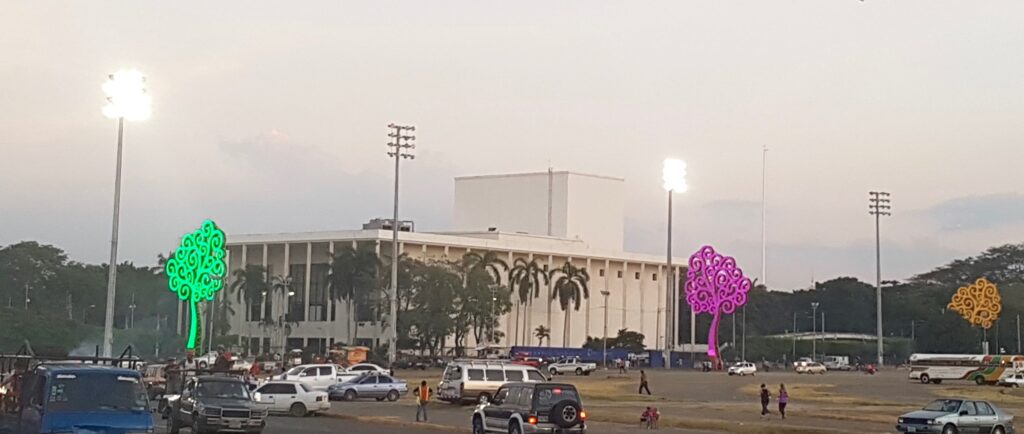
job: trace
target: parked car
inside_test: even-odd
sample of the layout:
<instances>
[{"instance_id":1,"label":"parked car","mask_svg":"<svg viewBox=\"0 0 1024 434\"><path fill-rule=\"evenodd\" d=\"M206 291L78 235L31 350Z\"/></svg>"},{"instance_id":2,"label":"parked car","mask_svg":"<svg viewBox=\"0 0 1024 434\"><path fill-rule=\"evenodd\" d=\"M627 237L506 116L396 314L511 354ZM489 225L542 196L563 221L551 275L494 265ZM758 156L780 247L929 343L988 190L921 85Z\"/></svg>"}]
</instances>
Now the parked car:
<instances>
[{"instance_id":1,"label":"parked car","mask_svg":"<svg viewBox=\"0 0 1024 434\"><path fill-rule=\"evenodd\" d=\"M170 409L167 425L169 434L177 434L182 427L191 427L192 433L244 432L254 434L261 433L265 425L267 410L263 408L253 399L245 382L237 376L221 375L204 375L188 379L179 397L170 402Z\"/></svg>"},{"instance_id":2,"label":"parked car","mask_svg":"<svg viewBox=\"0 0 1024 434\"><path fill-rule=\"evenodd\" d=\"M834 370L845 371L849 371L853 369L853 366L850 364L848 356L824 356L822 365L823 364L827 370L834 371Z\"/></svg>"},{"instance_id":3,"label":"parked car","mask_svg":"<svg viewBox=\"0 0 1024 434\"><path fill-rule=\"evenodd\" d=\"M150 400L154 400L165 393L166 389L166 379L165 370L168 365L162 364L153 364L147 366L143 372L143 384L145 385L148 397Z\"/></svg>"},{"instance_id":4,"label":"parked car","mask_svg":"<svg viewBox=\"0 0 1024 434\"><path fill-rule=\"evenodd\" d=\"M729 376L735 375L744 376L749 375L753 376L757 373L757 368L755 364L750 362L739 362L728 368L727 372Z\"/></svg>"},{"instance_id":5,"label":"parked car","mask_svg":"<svg viewBox=\"0 0 1024 434\"><path fill-rule=\"evenodd\" d=\"M796 367L796 373L801 374L825 374L827 370L823 364L815 362L812 362L807 364Z\"/></svg>"},{"instance_id":6,"label":"parked car","mask_svg":"<svg viewBox=\"0 0 1024 434\"><path fill-rule=\"evenodd\" d=\"M312 364L310 365L301 365L294 367L282 374L277 376L274 380L293 381L305 384L316 390L325 390L331 385L355 376L358 374L346 375L342 369L336 365L330 364Z\"/></svg>"},{"instance_id":7,"label":"parked car","mask_svg":"<svg viewBox=\"0 0 1024 434\"><path fill-rule=\"evenodd\" d=\"M987 401L976 401L961 399L939 399L932 402L920 410L904 414L898 418L896 428L899 432L916 433L939 433L946 434L971 433L1013 434L1014 430L1013 422L1014 417L1003 411Z\"/></svg>"},{"instance_id":8,"label":"parked car","mask_svg":"<svg viewBox=\"0 0 1024 434\"><path fill-rule=\"evenodd\" d=\"M815 362L810 358L806 357L802 357L793 363L793 367L796 368L807 365L807 364Z\"/></svg>"},{"instance_id":9,"label":"parked car","mask_svg":"<svg viewBox=\"0 0 1024 434\"><path fill-rule=\"evenodd\" d=\"M547 365L545 368L551 375L557 375L569 373L574 373L577 375L588 375L597 370L597 363L585 363L576 358L571 359L564 359Z\"/></svg>"},{"instance_id":10,"label":"parked car","mask_svg":"<svg viewBox=\"0 0 1024 434\"><path fill-rule=\"evenodd\" d=\"M537 368L541 367L545 363L543 358L539 357L519 357L512 360L512 364L518 364Z\"/></svg>"},{"instance_id":11,"label":"parked car","mask_svg":"<svg viewBox=\"0 0 1024 434\"><path fill-rule=\"evenodd\" d=\"M475 360L468 361L456 361L449 363L446 367L439 387L437 395L440 400L456 403L470 401L481 401L490 399L501 386L509 382L544 382L548 380L541 371L529 366L513 364L507 361Z\"/></svg>"},{"instance_id":12,"label":"parked car","mask_svg":"<svg viewBox=\"0 0 1024 434\"><path fill-rule=\"evenodd\" d=\"M370 363L360 363L351 366L345 370L346 372L360 374L369 372L381 374L391 374L390 370L388 370L376 364Z\"/></svg>"},{"instance_id":13,"label":"parked car","mask_svg":"<svg viewBox=\"0 0 1024 434\"><path fill-rule=\"evenodd\" d=\"M255 400L265 409L273 413L287 413L293 416L298 417L330 410L330 404L327 392L314 390L308 385L293 381L272 380L258 387L253 394Z\"/></svg>"},{"instance_id":14,"label":"parked car","mask_svg":"<svg viewBox=\"0 0 1024 434\"><path fill-rule=\"evenodd\" d=\"M482 434L488 432L513 433L554 433L581 434L586 432L586 424L587 414L579 395L574 386L570 384L513 382L502 386L495 394L493 400L485 400L475 408L472 418L472 434Z\"/></svg>"},{"instance_id":15,"label":"parked car","mask_svg":"<svg viewBox=\"0 0 1024 434\"><path fill-rule=\"evenodd\" d=\"M1018 372L1003 378L999 380L998 384L1007 387L1021 387L1024 383L1024 373Z\"/></svg>"},{"instance_id":16,"label":"parked car","mask_svg":"<svg viewBox=\"0 0 1024 434\"><path fill-rule=\"evenodd\" d=\"M397 400L408 392L408 387L406 381L382 374L368 374L344 382L332 385L328 389L329 399L334 400L344 400L349 401L361 398L373 398L380 402L386 399L393 402Z\"/></svg>"}]
</instances>

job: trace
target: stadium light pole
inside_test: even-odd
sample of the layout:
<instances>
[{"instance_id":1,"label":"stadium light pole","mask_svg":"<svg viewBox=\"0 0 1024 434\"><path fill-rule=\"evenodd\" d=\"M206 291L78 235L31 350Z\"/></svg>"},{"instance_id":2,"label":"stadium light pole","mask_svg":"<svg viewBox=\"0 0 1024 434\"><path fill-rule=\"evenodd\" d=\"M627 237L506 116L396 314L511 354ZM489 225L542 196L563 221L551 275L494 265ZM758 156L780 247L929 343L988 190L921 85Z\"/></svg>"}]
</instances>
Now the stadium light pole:
<instances>
[{"instance_id":1,"label":"stadium light pole","mask_svg":"<svg viewBox=\"0 0 1024 434\"><path fill-rule=\"evenodd\" d=\"M815 360L816 356L816 334L817 330L816 321L816 311L819 305L819 302L811 302L812 312L812 360Z\"/></svg>"},{"instance_id":2,"label":"stadium light pole","mask_svg":"<svg viewBox=\"0 0 1024 434\"><path fill-rule=\"evenodd\" d=\"M604 307L603 305L604 313L603 340L603 357L602 359L603 369L607 369L607 349L608 327L608 311L609 307L608 302L608 298L610 295L610 291L605 290L600 292L604 299Z\"/></svg>"},{"instance_id":3,"label":"stadium light pole","mask_svg":"<svg viewBox=\"0 0 1024 434\"><path fill-rule=\"evenodd\" d=\"M871 191L869 194L869 214L875 216L876 240L876 293L877 347L877 364L880 369L883 364L883 331L882 308L881 274L880 259L880 216L891 216L891 210L889 192Z\"/></svg>"},{"instance_id":4,"label":"stadium light pole","mask_svg":"<svg viewBox=\"0 0 1024 434\"><path fill-rule=\"evenodd\" d=\"M102 352L103 357L111 357L113 342L113 327L116 290L120 198L123 146L124 120L133 121L145 120L151 116L151 99L147 91L145 78L138 70L120 70L108 76L108 80L102 87L108 103L103 109L103 113L107 118L118 119L116 163L114 197L112 230L106 306Z\"/></svg>"},{"instance_id":5,"label":"stadium light pole","mask_svg":"<svg viewBox=\"0 0 1024 434\"><path fill-rule=\"evenodd\" d=\"M666 301L666 335L664 353L664 368L671 368L671 351L676 341L677 329L676 325L678 321L676 310L677 310L678 299L675 294L676 278L672 263L672 197L675 192L684 193L688 187L685 181L686 165L684 161L677 159L669 158L664 160L663 167L663 186L668 194L667 243L667 272Z\"/></svg>"},{"instance_id":6,"label":"stadium light pole","mask_svg":"<svg viewBox=\"0 0 1024 434\"><path fill-rule=\"evenodd\" d=\"M398 233L400 229L399 214L399 175L400 162L402 158L414 159L412 152L415 147L415 136L407 133L415 131L415 126L398 125L393 123L388 125L390 131L388 135L393 141L387 143L389 150L386 155L395 159L394 192L394 202L392 226L392 245L391 290L389 294L390 309L389 314L388 351L388 360L389 368L393 368L397 355L397 303L399 256Z\"/></svg>"}]
</instances>

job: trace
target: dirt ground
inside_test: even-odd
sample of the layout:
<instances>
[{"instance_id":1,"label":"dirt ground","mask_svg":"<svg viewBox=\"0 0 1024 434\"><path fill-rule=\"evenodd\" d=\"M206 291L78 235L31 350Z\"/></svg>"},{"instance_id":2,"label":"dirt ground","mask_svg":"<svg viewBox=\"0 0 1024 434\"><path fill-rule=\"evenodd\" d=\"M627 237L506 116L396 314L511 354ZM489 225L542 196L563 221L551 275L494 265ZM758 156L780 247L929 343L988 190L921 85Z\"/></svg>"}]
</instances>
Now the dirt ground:
<instances>
[{"instance_id":1,"label":"dirt ground","mask_svg":"<svg viewBox=\"0 0 1024 434\"><path fill-rule=\"evenodd\" d=\"M644 406L657 406L663 415L662 426L680 428L699 432L771 433L857 432L862 433L893 432L896 419L902 413L920 408L933 399L941 397L963 397L988 400L1013 414L1024 414L1024 391L993 386L979 386L965 382L946 382L940 385L925 385L908 380L906 370L887 369L873 375L856 372L832 372L822 375L801 375L790 372L763 372L747 377L731 377L722 372L667 371L656 369L647 371L653 396L637 395L640 371L634 370L627 375L620 375L613 371L600 371L589 376L557 376L554 381L575 384L580 390L592 420L597 423L637 424ZM761 418L758 391L761 383L766 384L773 395L771 408L774 414L769 418ZM779 418L774 398L781 383L789 390L790 401L785 422ZM398 376L418 383L421 378L436 386L441 372L408 371L408 376L399 371ZM457 411L470 412L469 408L458 410L446 408L442 412Z\"/></svg>"}]
</instances>

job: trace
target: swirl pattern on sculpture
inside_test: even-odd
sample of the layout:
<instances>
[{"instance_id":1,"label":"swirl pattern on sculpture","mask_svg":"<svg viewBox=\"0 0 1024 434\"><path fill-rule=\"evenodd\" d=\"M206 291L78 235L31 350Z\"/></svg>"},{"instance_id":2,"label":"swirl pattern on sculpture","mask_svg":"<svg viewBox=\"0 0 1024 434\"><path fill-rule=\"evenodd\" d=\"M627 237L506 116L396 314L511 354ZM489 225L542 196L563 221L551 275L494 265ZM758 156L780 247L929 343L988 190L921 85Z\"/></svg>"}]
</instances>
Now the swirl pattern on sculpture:
<instances>
[{"instance_id":1,"label":"swirl pattern on sculpture","mask_svg":"<svg viewBox=\"0 0 1024 434\"><path fill-rule=\"evenodd\" d=\"M180 245L166 264L165 268L169 281L169 288L183 301L199 302L205 300L212 300L214 296L223 286L223 279L226 274L225 253L225 233L218 228L214 222L208 220L197 230L184 236Z\"/></svg>"},{"instance_id":2,"label":"swirl pattern on sculpture","mask_svg":"<svg viewBox=\"0 0 1024 434\"><path fill-rule=\"evenodd\" d=\"M711 313L713 317L708 339L708 355L717 359L717 327L722 314L731 314L747 302L748 294L752 286L751 280L745 276L733 257L721 255L711 246L704 246L690 257L685 288L686 300L695 313Z\"/></svg>"},{"instance_id":3,"label":"swirl pattern on sculpture","mask_svg":"<svg viewBox=\"0 0 1024 434\"><path fill-rule=\"evenodd\" d=\"M988 330L997 319L1002 309L1000 294L995 284L982 277L970 285L961 287L956 291L947 307L957 312L972 325L979 326Z\"/></svg>"}]
</instances>

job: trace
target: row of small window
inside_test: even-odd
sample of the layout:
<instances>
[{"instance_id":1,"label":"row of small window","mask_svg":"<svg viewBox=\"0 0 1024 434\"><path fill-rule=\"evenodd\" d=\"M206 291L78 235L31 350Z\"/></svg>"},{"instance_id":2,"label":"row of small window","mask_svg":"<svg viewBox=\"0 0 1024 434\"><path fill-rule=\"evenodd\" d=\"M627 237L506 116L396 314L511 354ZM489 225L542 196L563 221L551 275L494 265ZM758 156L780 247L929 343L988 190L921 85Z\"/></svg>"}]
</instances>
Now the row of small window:
<instances>
[{"instance_id":1,"label":"row of small window","mask_svg":"<svg viewBox=\"0 0 1024 434\"><path fill-rule=\"evenodd\" d=\"M640 280L641 276L641 272L634 272L634 280ZM651 273L652 281L658 281L658 273ZM599 277L605 277L605 269L599 269ZM617 277L622 279L623 275L623 270L617 270Z\"/></svg>"},{"instance_id":2,"label":"row of small window","mask_svg":"<svg viewBox=\"0 0 1024 434\"><path fill-rule=\"evenodd\" d=\"M468 369L467 372L468 379L474 381L482 381L519 382L524 381L524 370L512 370L504 371L500 369ZM526 377L531 381L543 382L545 379L539 371L533 370L525 370Z\"/></svg>"}]
</instances>

